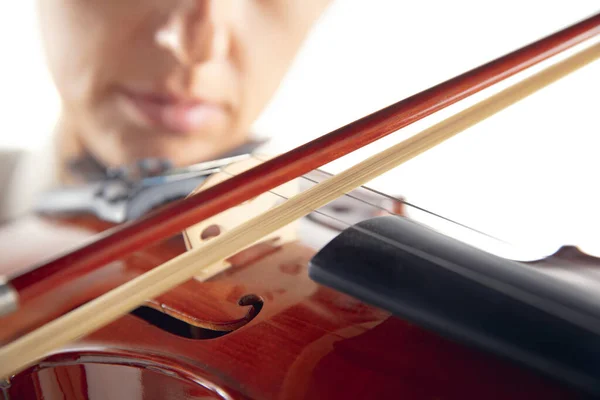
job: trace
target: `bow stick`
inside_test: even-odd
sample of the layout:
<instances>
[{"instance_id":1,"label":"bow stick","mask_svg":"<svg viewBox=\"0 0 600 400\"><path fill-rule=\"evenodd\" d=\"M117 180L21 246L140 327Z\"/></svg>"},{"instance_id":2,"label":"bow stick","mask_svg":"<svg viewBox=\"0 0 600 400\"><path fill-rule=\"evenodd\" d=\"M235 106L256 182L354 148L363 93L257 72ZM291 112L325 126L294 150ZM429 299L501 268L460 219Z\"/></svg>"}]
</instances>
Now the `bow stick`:
<instances>
[{"instance_id":1,"label":"bow stick","mask_svg":"<svg viewBox=\"0 0 600 400\"><path fill-rule=\"evenodd\" d=\"M240 250L255 243L265 236L325 205L341 195L358 187L496 113L600 57L600 42L542 71L396 145L293 197L276 207L211 240L201 248L189 251L105 294L5 346L0 349L0 377L8 377L37 361L46 354L111 322L136 308L147 299L156 297L195 276L202 276L207 273L207 267L234 254Z\"/></svg>"},{"instance_id":2,"label":"bow stick","mask_svg":"<svg viewBox=\"0 0 600 400\"><path fill-rule=\"evenodd\" d=\"M16 310L18 305L71 280L167 237L177 234L186 228L324 165L410 124L430 115L596 35L600 32L600 13L522 48L394 104L266 162L235 177L209 188L195 196L175 202L138 220L105 232L96 240L78 249L12 278L6 284L0 284L0 316Z\"/></svg>"}]
</instances>

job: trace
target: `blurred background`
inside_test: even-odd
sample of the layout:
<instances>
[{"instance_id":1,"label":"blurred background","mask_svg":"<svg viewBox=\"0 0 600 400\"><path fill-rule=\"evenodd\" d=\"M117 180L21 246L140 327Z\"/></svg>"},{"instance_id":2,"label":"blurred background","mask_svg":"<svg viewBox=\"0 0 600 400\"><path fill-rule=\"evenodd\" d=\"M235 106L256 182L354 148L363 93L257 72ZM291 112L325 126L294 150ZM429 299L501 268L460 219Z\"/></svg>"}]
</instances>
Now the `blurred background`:
<instances>
[{"instance_id":1,"label":"blurred background","mask_svg":"<svg viewBox=\"0 0 600 400\"><path fill-rule=\"evenodd\" d=\"M273 101L255 125L255 131L262 136L272 138L271 148L284 151L515 49L597 12L598 0L558 1L510 0L494 3L467 0L410 2L394 0L337 0L315 28ZM595 183L600 160L598 156L600 64L596 62L582 70L371 183L373 187L388 193L404 196L408 201L457 221L518 244L552 250L563 243L577 243L592 252L600 221L596 207L600 199ZM34 149L50 134L61 106L46 69L36 26L33 0L16 2L0 2L0 45L3 50L0 78L0 114L3 124L0 148ZM336 172L384 147L431 124L432 118L356 154L327 166L326 170Z\"/></svg>"}]
</instances>

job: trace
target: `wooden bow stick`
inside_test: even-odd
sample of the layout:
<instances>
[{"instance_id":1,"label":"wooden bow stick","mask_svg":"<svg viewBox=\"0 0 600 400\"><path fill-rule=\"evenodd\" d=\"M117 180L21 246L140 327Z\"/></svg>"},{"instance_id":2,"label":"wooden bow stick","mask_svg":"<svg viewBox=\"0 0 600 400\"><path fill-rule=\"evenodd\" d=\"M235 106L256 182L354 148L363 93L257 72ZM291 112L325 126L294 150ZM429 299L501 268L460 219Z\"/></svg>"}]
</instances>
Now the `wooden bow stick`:
<instances>
[{"instance_id":1,"label":"wooden bow stick","mask_svg":"<svg viewBox=\"0 0 600 400\"><path fill-rule=\"evenodd\" d=\"M233 255L241 249L251 245L267 235L325 205L331 201L407 161L464 130L508 107L518 101L600 57L600 44L596 44L556 64L441 122L406 140L289 199L284 203L211 240L201 248L187 252L103 295L1 348L0 353L0 377L9 377L27 367L54 350L104 326L136 308L147 299L156 297L193 277L208 274L206 268L219 261Z\"/></svg>"}]
</instances>

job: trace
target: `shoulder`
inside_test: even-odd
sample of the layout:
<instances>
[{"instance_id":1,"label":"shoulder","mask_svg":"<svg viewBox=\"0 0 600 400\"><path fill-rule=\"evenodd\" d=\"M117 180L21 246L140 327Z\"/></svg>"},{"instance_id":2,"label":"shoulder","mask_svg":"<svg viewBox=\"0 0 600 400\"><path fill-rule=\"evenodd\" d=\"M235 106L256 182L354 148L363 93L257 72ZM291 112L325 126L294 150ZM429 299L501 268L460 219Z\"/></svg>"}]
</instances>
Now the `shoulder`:
<instances>
[{"instance_id":1,"label":"shoulder","mask_svg":"<svg viewBox=\"0 0 600 400\"><path fill-rule=\"evenodd\" d=\"M8 212L7 208L11 194L12 179L14 175L19 163L23 158L25 154L25 151L18 149L0 149L0 190L2 194L0 197L0 222L1 222L8 218Z\"/></svg>"},{"instance_id":2,"label":"shoulder","mask_svg":"<svg viewBox=\"0 0 600 400\"><path fill-rule=\"evenodd\" d=\"M55 185L56 179L55 157L52 145L44 145L34 150L0 150L0 189L2 193L0 200L0 223L29 212L33 207L37 197L44 191Z\"/></svg>"},{"instance_id":3,"label":"shoulder","mask_svg":"<svg viewBox=\"0 0 600 400\"><path fill-rule=\"evenodd\" d=\"M18 149L0 149L0 189L2 189L2 198L4 198L5 190L10 181L10 179L19 161L22 157L25 151Z\"/></svg>"}]
</instances>

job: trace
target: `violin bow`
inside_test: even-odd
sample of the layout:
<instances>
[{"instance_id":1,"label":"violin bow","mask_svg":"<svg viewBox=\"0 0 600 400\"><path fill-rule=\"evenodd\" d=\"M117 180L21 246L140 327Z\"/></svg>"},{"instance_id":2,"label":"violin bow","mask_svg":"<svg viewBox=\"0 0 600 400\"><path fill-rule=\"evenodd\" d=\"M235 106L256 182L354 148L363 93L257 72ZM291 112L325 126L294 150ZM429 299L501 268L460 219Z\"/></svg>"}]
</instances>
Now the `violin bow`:
<instances>
[{"instance_id":1,"label":"violin bow","mask_svg":"<svg viewBox=\"0 0 600 400\"><path fill-rule=\"evenodd\" d=\"M278 206L213 239L200 248L191 250L147 272L8 344L0 349L0 377L9 377L35 362L50 352L111 322L133 310L149 298L154 298L195 276L202 278L210 275L210 265L228 257L303 216L407 161L485 119L493 115L595 60L600 58L600 41L592 45L570 57L551 66L452 116L416 135L393 146L289 199Z\"/></svg>"},{"instance_id":2,"label":"violin bow","mask_svg":"<svg viewBox=\"0 0 600 400\"><path fill-rule=\"evenodd\" d=\"M174 202L140 219L103 232L92 242L66 254L12 277L0 286L0 317L15 311L22 304L54 288L167 237L177 234L189 226L195 224L307 173L432 114L568 49L600 33L600 12L569 27L460 75L414 95L305 144L188 198Z\"/></svg>"}]
</instances>

